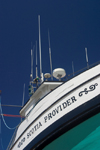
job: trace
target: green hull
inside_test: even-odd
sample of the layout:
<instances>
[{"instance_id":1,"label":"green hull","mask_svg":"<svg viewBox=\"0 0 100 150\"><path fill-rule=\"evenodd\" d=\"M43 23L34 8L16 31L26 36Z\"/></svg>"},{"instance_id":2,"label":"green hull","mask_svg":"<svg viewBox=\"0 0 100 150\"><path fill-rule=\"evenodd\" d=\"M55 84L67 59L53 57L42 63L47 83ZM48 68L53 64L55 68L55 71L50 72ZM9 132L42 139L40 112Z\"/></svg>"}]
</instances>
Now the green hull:
<instances>
[{"instance_id":1,"label":"green hull","mask_svg":"<svg viewBox=\"0 0 100 150\"><path fill-rule=\"evenodd\" d=\"M100 150L100 113L98 113L98 114L92 117L81 123L75 127L65 133L56 139L45 147L44 146L43 150Z\"/></svg>"}]
</instances>

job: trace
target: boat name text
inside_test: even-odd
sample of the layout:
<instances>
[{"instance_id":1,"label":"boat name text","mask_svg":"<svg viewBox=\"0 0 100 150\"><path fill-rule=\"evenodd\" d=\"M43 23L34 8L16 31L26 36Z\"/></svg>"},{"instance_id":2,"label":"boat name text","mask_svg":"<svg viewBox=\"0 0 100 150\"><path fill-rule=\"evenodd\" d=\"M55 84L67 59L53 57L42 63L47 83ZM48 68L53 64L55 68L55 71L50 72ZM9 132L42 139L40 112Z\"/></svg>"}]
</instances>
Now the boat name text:
<instances>
[{"instance_id":1,"label":"boat name text","mask_svg":"<svg viewBox=\"0 0 100 150\"><path fill-rule=\"evenodd\" d=\"M49 121L55 116L64 110L71 105L77 101L77 100L76 96L72 96L72 97L66 100L63 101L65 102L60 103L58 106L53 109L47 114L43 117L42 121L40 121L34 125L30 125L33 126L29 128L31 129L27 132L26 133L26 138L25 136L20 140L18 144L18 148L19 148L23 145L26 140L30 139L31 136L38 130L43 126L43 124L47 123ZM89 86L88 90L86 87L83 91L79 92L78 96L81 97L84 95L82 94L87 94L92 91L96 89L96 85L97 86L99 85L96 83L93 85Z\"/></svg>"}]
</instances>

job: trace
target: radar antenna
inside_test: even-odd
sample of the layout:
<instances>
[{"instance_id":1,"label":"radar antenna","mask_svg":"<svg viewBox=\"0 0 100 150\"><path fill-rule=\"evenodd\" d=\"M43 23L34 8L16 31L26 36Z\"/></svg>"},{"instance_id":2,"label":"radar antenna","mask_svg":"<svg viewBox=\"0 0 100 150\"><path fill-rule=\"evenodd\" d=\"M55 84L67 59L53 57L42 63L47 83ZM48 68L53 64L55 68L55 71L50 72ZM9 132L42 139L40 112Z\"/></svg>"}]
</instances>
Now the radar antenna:
<instances>
[{"instance_id":1,"label":"radar antenna","mask_svg":"<svg viewBox=\"0 0 100 150\"><path fill-rule=\"evenodd\" d=\"M64 69L60 68L58 68L53 71L53 75L57 80L58 78L60 82L61 80L61 78L65 77L66 73Z\"/></svg>"}]
</instances>

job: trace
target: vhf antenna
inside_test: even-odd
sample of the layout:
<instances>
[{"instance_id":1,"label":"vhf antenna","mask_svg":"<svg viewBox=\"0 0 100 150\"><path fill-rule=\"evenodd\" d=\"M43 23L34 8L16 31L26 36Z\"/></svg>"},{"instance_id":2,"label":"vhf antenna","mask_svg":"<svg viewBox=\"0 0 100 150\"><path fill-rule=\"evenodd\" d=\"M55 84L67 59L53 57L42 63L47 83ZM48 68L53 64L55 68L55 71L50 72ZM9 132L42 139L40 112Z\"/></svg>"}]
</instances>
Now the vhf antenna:
<instances>
[{"instance_id":1,"label":"vhf antenna","mask_svg":"<svg viewBox=\"0 0 100 150\"><path fill-rule=\"evenodd\" d=\"M30 96L34 93L33 84L33 57L34 47L34 45L32 50L32 42L31 44L31 69L30 80L30 84L28 90L29 90L29 94Z\"/></svg>"},{"instance_id":2,"label":"vhf antenna","mask_svg":"<svg viewBox=\"0 0 100 150\"><path fill-rule=\"evenodd\" d=\"M51 75L51 80L53 80L52 68L52 64L51 53L51 51L50 40L49 29L48 32L48 37L49 47L49 51L50 63Z\"/></svg>"},{"instance_id":3,"label":"vhf antenna","mask_svg":"<svg viewBox=\"0 0 100 150\"><path fill-rule=\"evenodd\" d=\"M32 50L32 41L31 43L31 71L30 78L30 82L32 82L33 80L33 59L34 47L35 47L34 45ZM30 83L30 84L31 84L32 83Z\"/></svg>"},{"instance_id":4,"label":"vhf antenna","mask_svg":"<svg viewBox=\"0 0 100 150\"><path fill-rule=\"evenodd\" d=\"M36 43L36 79L35 77L34 81L36 84L37 89L38 87L38 83L39 77L38 79L38 74L37 61L37 40Z\"/></svg>"},{"instance_id":5,"label":"vhf antenna","mask_svg":"<svg viewBox=\"0 0 100 150\"><path fill-rule=\"evenodd\" d=\"M36 79L38 76L38 70L37 57L37 40L36 42Z\"/></svg>"},{"instance_id":6,"label":"vhf antenna","mask_svg":"<svg viewBox=\"0 0 100 150\"><path fill-rule=\"evenodd\" d=\"M24 106L24 102L25 92L25 84L24 82L23 92L23 96L22 103L22 108Z\"/></svg>"},{"instance_id":7,"label":"vhf antenna","mask_svg":"<svg viewBox=\"0 0 100 150\"><path fill-rule=\"evenodd\" d=\"M72 65L73 77L74 75L74 64L72 60Z\"/></svg>"},{"instance_id":8,"label":"vhf antenna","mask_svg":"<svg viewBox=\"0 0 100 150\"><path fill-rule=\"evenodd\" d=\"M33 81L33 53L32 46L32 42L31 44L31 81Z\"/></svg>"},{"instance_id":9,"label":"vhf antenna","mask_svg":"<svg viewBox=\"0 0 100 150\"><path fill-rule=\"evenodd\" d=\"M40 60L40 74L41 84L43 82L43 78L42 67L41 54L41 40L40 27L40 15L38 15L38 19L39 29L39 48Z\"/></svg>"},{"instance_id":10,"label":"vhf antenna","mask_svg":"<svg viewBox=\"0 0 100 150\"><path fill-rule=\"evenodd\" d=\"M87 69L89 69L88 59L87 48L85 48L86 58L87 65Z\"/></svg>"}]
</instances>

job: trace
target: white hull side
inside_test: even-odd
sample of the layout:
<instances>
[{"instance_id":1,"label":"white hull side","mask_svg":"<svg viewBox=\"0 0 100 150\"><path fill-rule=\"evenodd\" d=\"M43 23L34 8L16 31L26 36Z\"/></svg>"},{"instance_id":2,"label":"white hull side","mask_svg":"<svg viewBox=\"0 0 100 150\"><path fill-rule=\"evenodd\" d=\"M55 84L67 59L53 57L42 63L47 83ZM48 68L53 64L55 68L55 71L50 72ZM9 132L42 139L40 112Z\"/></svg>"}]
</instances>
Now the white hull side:
<instances>
[{"instance_id":1,"label":"white hull side","mask_svg":"<svg viewBox=\"0 0 100 150\"><path fill-rule=\"evenodd\" d=\"M95 97L100 94L100 78L99 76L85 83L84 83L86 81L81 78L81 81L78 83L82 83L83 82L84 84L80 86L79 87L77 81L76 80L76 84L71 81L71 83L69 87L68 82L67 82L54 91L56 94L56 95L57 98L54 102L53 96L51 91L50 95L51 93L51 97L49 94L49 100L47 95L47 97L46 97L41 101L42 105L37 105L36 109L35 107L28 118L27 116L26 122L28 122L28 124L26 126L27 129L22 135L16 143L12 149L13 150L22 150L37 136L44 130L56 121L74 109L85 103L89 101ZM18 133L23 127L25 130L25 125L24 127L22 123L20 130L19 128ZM87 91L83 90L87 88L88 93L84 93ZM82 92L82 96L79 96L79 93ZM31 124L28 128L29 123L31 123ZM75 85L77 85L77 88L75 88ZM45 98L47 102L46 104L45 102ZM51 105L52 105L49 109L48 107ZM90 86L94 88L89 88ZM67 102L67 107L66 104L66 100ZM56 112L54 111L56 108ZM65 95L64 97L61 96ZM59 101L56 102L56 100L57 100ZM53 104L55 102L57 103ZM71 86L72 85L73 83L73 86ZM47 107L48 109L46 110ZM32 122L33 120L33 123L30 122ZM66 89L65 87L66 85ZM62 92L61 90L62 88ZM57 112L58 110L58 114ZM22 142L22 146L21 144ZM60 92L57 92L58 91ZM66 94L67 93L69 94ZM60 98L61 97L61 100ZM31 121L30 120L31 118Z\"/></svg>"}]
</instances>

